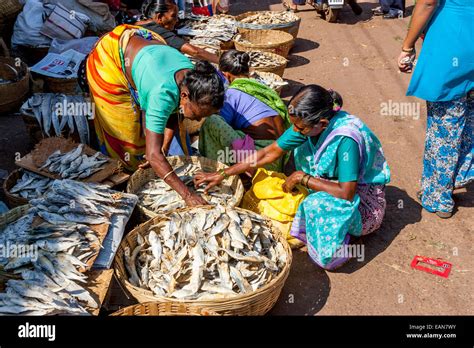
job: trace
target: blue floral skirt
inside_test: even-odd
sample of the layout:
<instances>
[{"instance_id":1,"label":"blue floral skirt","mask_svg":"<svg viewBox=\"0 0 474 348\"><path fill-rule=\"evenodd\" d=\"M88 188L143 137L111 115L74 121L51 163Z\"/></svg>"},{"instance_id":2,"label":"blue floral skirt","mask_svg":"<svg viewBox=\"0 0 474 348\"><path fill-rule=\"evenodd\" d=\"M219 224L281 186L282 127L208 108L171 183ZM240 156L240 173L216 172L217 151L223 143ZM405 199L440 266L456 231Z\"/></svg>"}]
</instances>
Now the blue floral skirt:
<instances>
[{"instance_id":1,"label":"blue floral skirt","mask_svg":"<svg viewBox=\"0 0 474 348\"><path fill-rule=\"evenodd\" d=\"M473 159L474 155L474 98L464 97L456 100L445 102L427 102L427 130L423 163L422 188L422 204L425 209L431 212L451 212L455 206L452 195L455 188L462 187L473 181L474 177Z\"/></svg>"}]
</instances>

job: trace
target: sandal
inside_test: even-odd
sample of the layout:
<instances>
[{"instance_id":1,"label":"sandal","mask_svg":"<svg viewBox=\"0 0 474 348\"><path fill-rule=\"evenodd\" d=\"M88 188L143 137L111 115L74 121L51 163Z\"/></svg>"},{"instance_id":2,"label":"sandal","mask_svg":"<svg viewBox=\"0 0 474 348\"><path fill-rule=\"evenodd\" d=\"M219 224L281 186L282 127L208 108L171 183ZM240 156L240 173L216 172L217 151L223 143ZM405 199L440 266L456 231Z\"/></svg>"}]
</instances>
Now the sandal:
<instances>
[{"instance_id":1,"label":"sandal","mask_svg":"<svg viewBox=\"0 0 474 348\"><path fill-rule=\"evenodd\" d=\"M435 214L442 219L447 219L452 217L453 213L451 212L446 212L436 211ZM418 191L417 190L416 196L417 200L421 205L422 203L422 190Z\"/></svg>"}]
</instances>

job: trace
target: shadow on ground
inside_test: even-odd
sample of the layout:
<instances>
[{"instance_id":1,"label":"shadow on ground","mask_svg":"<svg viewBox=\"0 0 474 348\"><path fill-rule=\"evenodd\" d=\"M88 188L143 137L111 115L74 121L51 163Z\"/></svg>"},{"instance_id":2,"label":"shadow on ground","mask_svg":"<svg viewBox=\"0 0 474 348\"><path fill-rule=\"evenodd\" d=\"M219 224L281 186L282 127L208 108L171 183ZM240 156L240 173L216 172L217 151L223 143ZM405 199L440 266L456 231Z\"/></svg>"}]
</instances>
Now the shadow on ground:
<instances>
[{"instance_id":1,"label":"shadow on ground","mask_svg":"<svg viewBox=\"0 0 474 348\"><path fill-rule=\"evenodd\" d=\"M302 53L308 51L319 48L319 43L306 39L301 38L297 38L293 47L291 51L292 54L298 53Z\"/></svg>"},{"instance_id":2,"label":"shadow on ground","mask_svg":"<svg viewBox=\"0 0 474 348\"><path fill-rule=\"evenodd\" d=\"M281 94L281 98L283 99L290 98L295 95L298 90L302 87L306 85L303 83L285 78L285 81L289 84L283 88Z\"/></svg>"},{"instance_id":3,"label":"shadow on ground","mask_svg":"<svg viewBox=\"0 0 474 348\"><path fill-rule=\"evenodd\" d=\"M414 224L422 220L422 208L420 204L408 195L406 191L393 186L386 186L386 196L387 204L386 213L381 228L373 234L358 238L354 243L364 245L364 260L359 262L354 259L335 271L339 273L352 273L360 269L373 260L378 255L384 252L401 231L408 225Z\"/></svg>"},{"instance_id":4,"label":"shadow on ground","mask_svg":"<svg viewBox=\"0 0 474 348\"><path fill-rule=\"evenodd\" d=\"M313 263L305 252L301 250L293 250L293 261L289 275L281 294L279 300L275 306L269 313L269 315L312 315L316 314L324 307L330 292L330 281L325 271Z\"/></svg>"}]
</instances>

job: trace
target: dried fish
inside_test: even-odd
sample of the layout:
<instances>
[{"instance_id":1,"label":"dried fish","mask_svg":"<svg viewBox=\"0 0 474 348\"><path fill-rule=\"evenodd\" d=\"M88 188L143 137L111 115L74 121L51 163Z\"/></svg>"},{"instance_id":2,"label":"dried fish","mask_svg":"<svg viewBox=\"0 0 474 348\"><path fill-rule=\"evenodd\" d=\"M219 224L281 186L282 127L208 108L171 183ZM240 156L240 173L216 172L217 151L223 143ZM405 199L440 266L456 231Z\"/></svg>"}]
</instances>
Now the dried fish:
<instances>
[{"instance_id":1,"label":"dried fish","mask_svg":"<svg viewBox=\"0 0 474 348\"><path fill-rule=\"evenodd\" d=\"M41 170L48 169L48 172L60 174L62 179L73 179L77 178L81 179L86 178L103 168L108 161L108 159L97 151L92 157L82 153L85 145L81 143L75 149L63 154L58 150L51 154L45 162L39 169Z\"/></svg>"},{"instance_id":2,"label":"dried fish","mask_svg":"<svg viewBox=\"0 0 474 348\"><path fill-rule=\"evenodd\" d=\"M299 20L299 17L291 11L259 11L258 13L249 16L245 18L240 21L241 23L261 25L276 24L283 24L292 23Z\"/></svg>"},{"instance_id":3,"label":"dried fish","mask_svg":"<svg viewBox=\"0 0 474 348\"><path fill-rule=\"evenodd\" d=\"M275 74L266 72L264 73L258 71L254 71L250 73L250 77L265 85L274 90L278 90L284 86L288 85L288 83L282 79L282 78Z\"/></svg>"},{"instance_id":4,"label":"dried fish","mask_svg":"<svg viewBox=\"0 0 474 348\"><path fill-rule=\"evenodd\" d=\"M185 203L181 196L160 178L149 181L140 188L137 193L139 197L139 205L156 213L160 213L172 211L186 207ZM194 189L193 177L198 171L202 171L200 166L191 163L176 168L175 172L178 176L188 187L190 191L199 194L209 203L214 205L221 204L228 206L236 206L236 201L232 188L226 184L222 184L210 191L205 196L203 188ZM201 222L197 224L202 227L207 223L201 216Z\"/></svg>"},{"instance_id":5,"label":"dried fish","mask_svg":"<svg viewBox=\"0 0 474 348\"><path fill-rule=\"evenodd\" d=\"M197 208L181 213L171 213L161 222L150 227L148 237L143 245L137 242L140 246L136 271L132 266L133 262L130 257L130 249L125 249L125 264L131 283L152 291L156 296L173 297L179 299L211 299L229 297L253 291L267 284L279 274L286 265L287 255L284 246L274 238L265 220L250 212L218 206L212 209ZM147 273L149 282L140 281L137 275ZM260 242L259 233L264 235L267 240L264 248Z\"/></svg>"},{"instance_id":6,"label":"dried fish","mask_svg":"<svg viewBox=\"0 0 474 348\"><path fill-rule=\"evenodd\" d=\"M53 180L25 170L22 176L10 190L10 193L16 196L24 198L29 200L41 197L48 189Z\"/></svg>"}]
</instances>

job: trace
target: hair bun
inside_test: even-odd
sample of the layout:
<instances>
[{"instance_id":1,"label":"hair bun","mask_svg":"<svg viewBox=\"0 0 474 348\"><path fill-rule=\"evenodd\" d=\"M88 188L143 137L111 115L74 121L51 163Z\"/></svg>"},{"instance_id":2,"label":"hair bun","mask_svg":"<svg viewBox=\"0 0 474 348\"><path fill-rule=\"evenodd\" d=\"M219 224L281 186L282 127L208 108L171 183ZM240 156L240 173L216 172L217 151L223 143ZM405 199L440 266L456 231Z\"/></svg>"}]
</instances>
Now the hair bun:
<instances>
[{"instance_id":1,"label":"hair bun","mask_svg":"<svg viewBox=\"0 0 474 348\"><path fill-rule=\"evenodd\" d=\"M216 73L216 69L212 66L212 64L206 61L198 60L195 64L195 66L194 71L200 74L207 75L211 75L215 73Z\"/></svg>"},{"instance_id":2,"label":"hair bun","mask_svg":"<svg viewBox=\"0 0 474 348\"><path fill-rule=\"evenodd\" d=\"M250 61L250 57L248 53L244 52L242 52L242 53L239 58L240 58L240 64L243 65L248 65Z\"/></svg>"}]
</instances>

